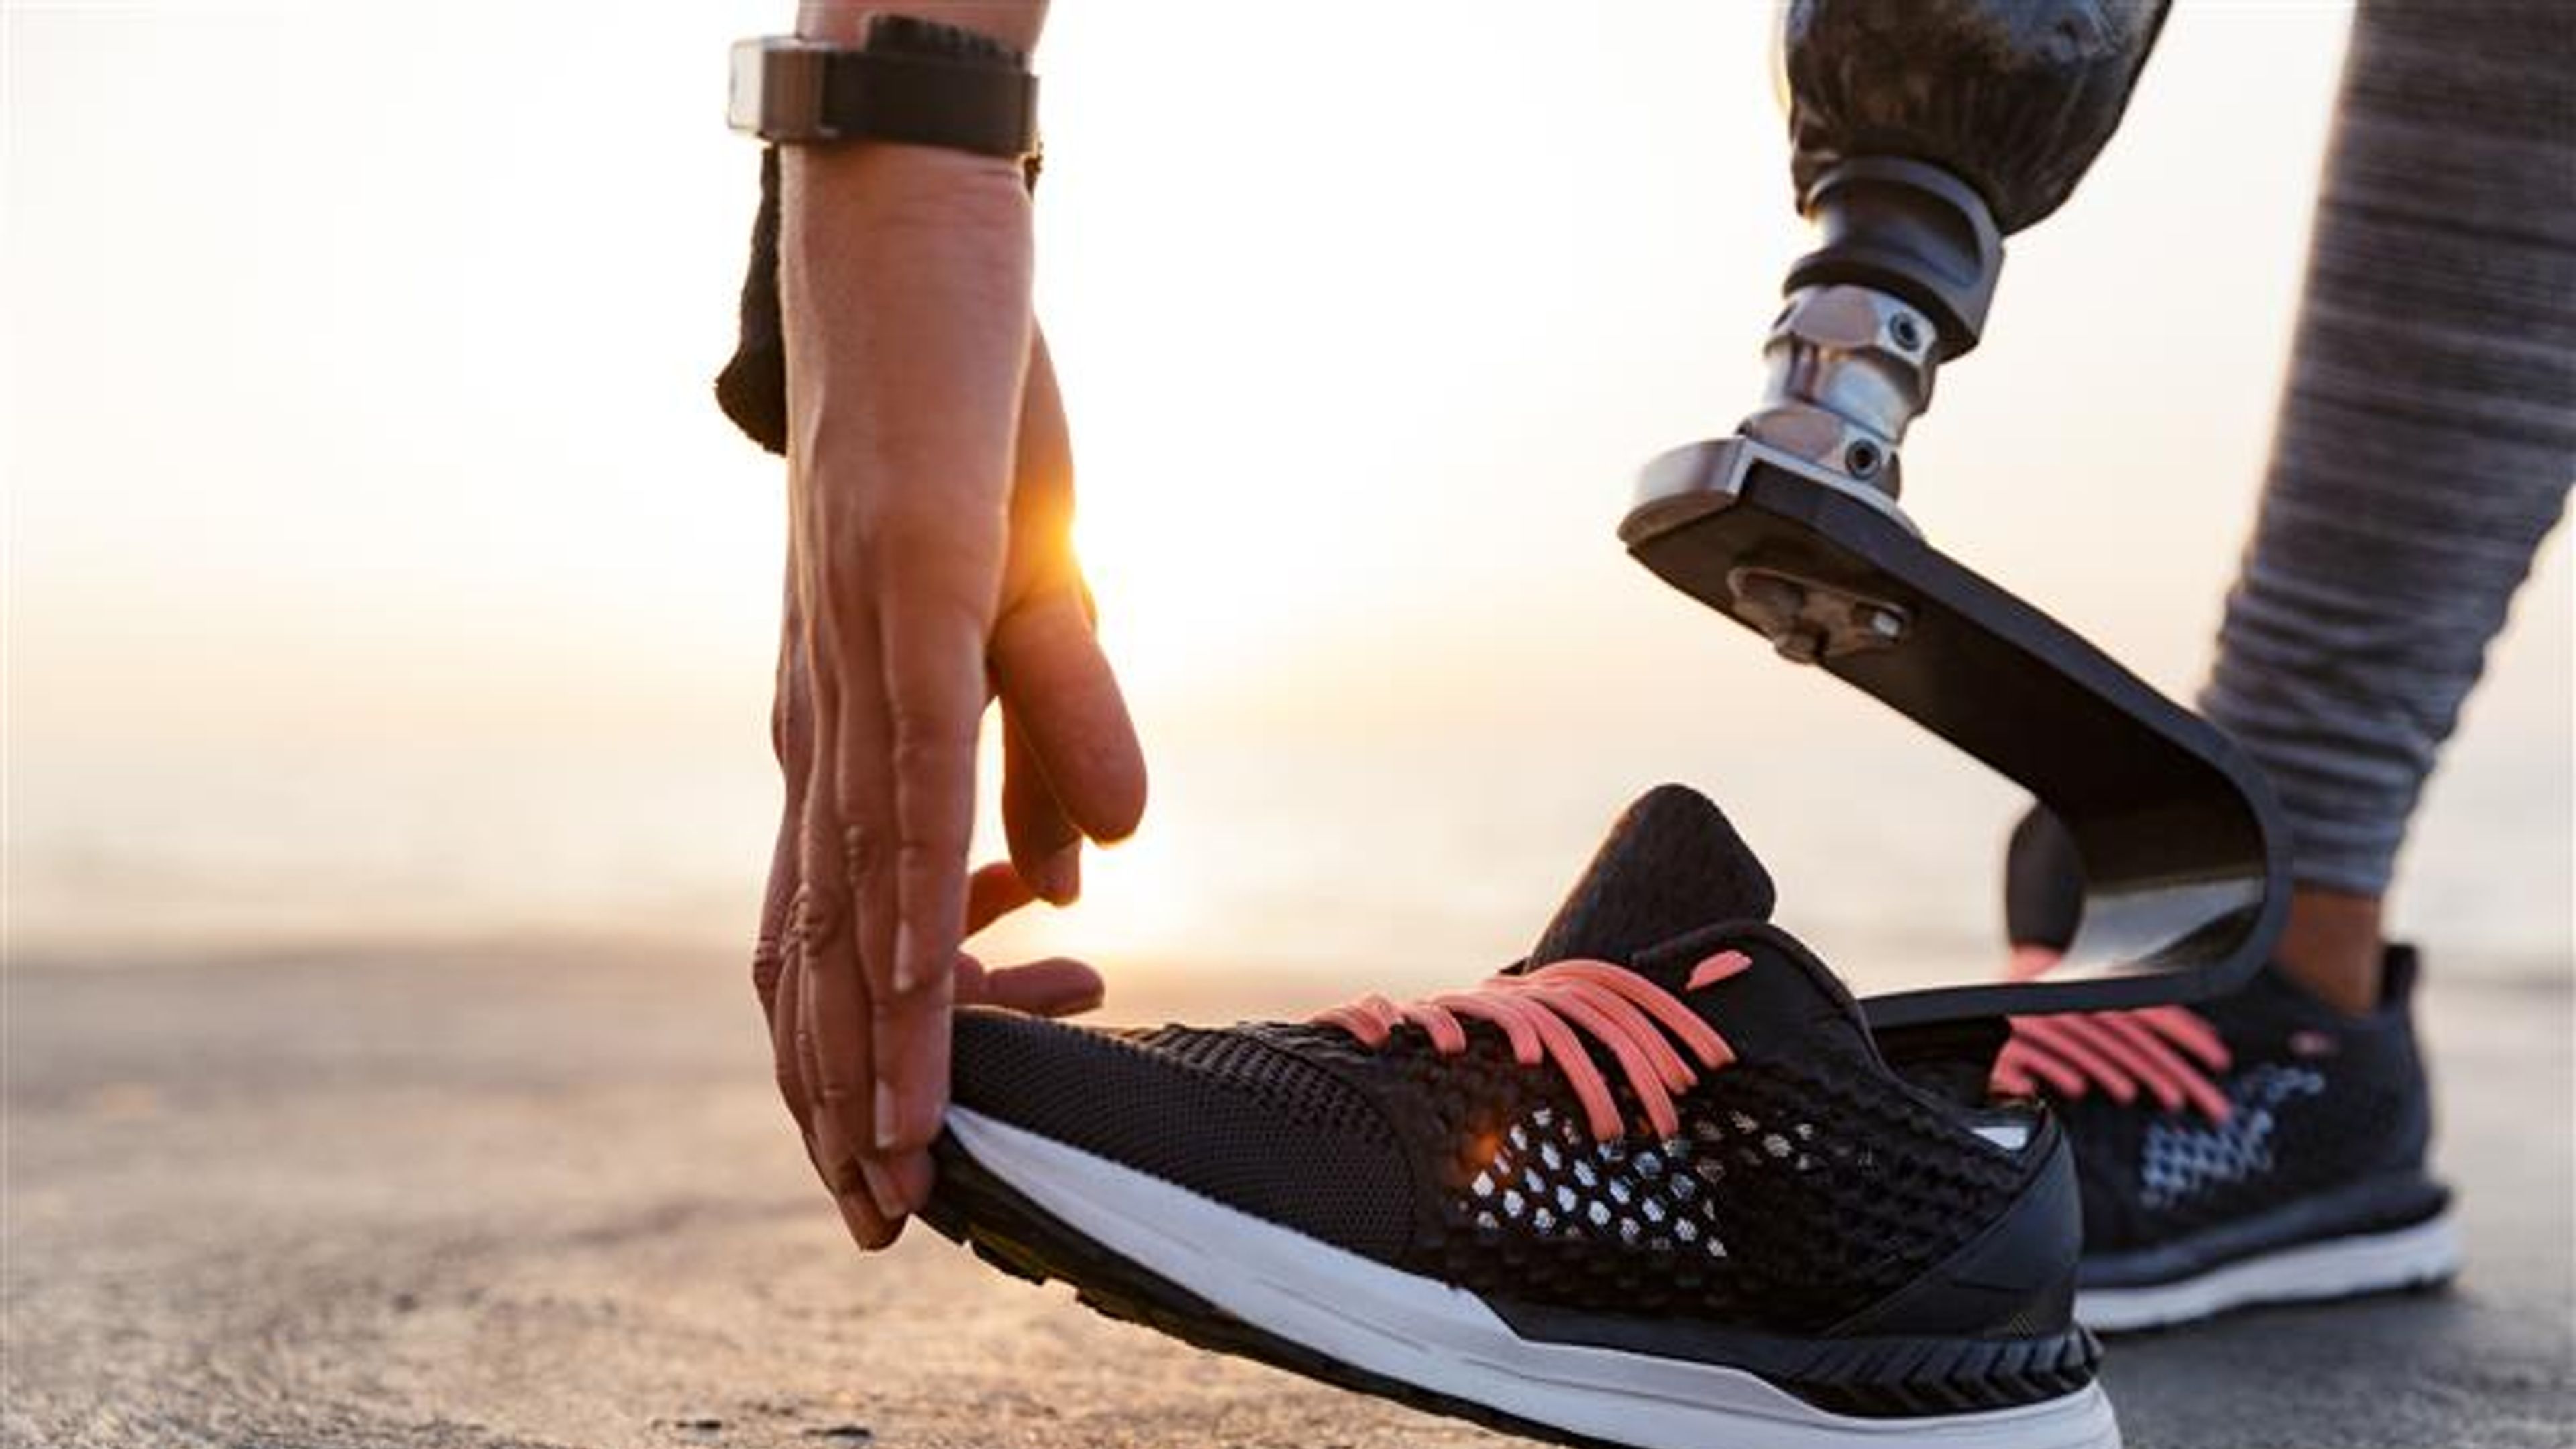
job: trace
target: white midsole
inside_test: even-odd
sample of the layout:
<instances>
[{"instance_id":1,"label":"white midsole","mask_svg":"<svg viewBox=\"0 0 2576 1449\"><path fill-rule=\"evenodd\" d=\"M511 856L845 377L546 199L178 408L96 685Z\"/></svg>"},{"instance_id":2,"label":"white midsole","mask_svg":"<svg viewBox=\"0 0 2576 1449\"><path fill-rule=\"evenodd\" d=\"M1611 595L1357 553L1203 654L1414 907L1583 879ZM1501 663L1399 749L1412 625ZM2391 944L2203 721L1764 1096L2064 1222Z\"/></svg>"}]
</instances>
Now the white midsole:
<instances>
[{"instance_id":1,"label":"white midsole","mask_svg":"<svg viewBox=\"0 0 2576 1449\"><path fill-rule=\"evenodd\" d=\"M1642 1449L1890 1449L1897 1445L1960 1449L2118 1449L2120 1440L2111 1406L2097 1383L2047 1403L1970 1414L1879 1420L1829 1414L1743 1370L1602 1348L1525 1341L1474 1294L1360 1257L1124 1166L962 1108L951 1108L947 1122L958 1143L988 1171L1092 1241L1271 1335L1372 1373L1533 1422Z\"/></svg>"},{"instance_id":2,"label":"white midsole","mask_svg":"<svg viewBox=\"0 0 2576 1449\"><path fill-rule=\"evenodd\" d=\"M2244 1306L2332 1299L2433 1283L2452 1277L2460 1266L2461 1246L2455 1219L2448 1209L2423 1223L2385 1233L2358 1235L2299 1246L2224 1265L2189 1278L2151 1286L2085 1290L2078 1295L2077 1318L2100 1332L2133 1331L2188 1322Z\"/></svg>"}]
</instances>

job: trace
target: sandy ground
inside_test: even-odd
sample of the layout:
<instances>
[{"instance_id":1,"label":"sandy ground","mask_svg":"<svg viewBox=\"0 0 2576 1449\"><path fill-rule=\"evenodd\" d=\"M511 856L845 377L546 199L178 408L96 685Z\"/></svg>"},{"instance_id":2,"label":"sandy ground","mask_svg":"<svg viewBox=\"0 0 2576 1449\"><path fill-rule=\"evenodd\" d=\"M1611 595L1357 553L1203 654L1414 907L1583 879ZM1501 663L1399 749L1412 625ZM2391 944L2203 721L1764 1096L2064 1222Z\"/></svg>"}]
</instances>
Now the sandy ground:
<instances>
[{"instance_id":1,"label":"sandy ground","mask_svg":"<svg viewBox=\"0 0 2576 1449\"><path fill-rule=\"evenodd\" d=\"M5 1391L0 1441L12 1446L645 1446L1131 1449L1462 1449L1513 1442L1184 1348L995 1274L923 1231L877 1262L848 1253L770 1098L748 998L732 963L661 952L549 950L197 964L182 968L14 968L8 984ZM2137 1449L2231 1446L2565 1446L2576 1442L2576 1365L2571 1365L2570 999L2563 969L2545 986L2448 979L2430 1006L2445 1094L2447 1171L2465 1188L2475 1262L2455 1292L2328 1311L2277 1312L2115 1348L2110 1381Z\"/></svg>"}]
</instances>

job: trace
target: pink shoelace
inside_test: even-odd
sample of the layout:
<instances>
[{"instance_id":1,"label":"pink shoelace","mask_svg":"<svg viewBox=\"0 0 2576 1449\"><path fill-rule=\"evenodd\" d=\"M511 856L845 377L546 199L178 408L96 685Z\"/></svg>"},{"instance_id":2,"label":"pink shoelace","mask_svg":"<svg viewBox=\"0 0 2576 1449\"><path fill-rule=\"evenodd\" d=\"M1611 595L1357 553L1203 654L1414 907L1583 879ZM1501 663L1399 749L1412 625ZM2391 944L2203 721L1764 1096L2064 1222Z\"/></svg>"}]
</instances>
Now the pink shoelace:
<instances>
[{"instance_id":1,"label":"pink shoelace","mask_svg":"<svg viewBox=\"0 0 2576 1449\"><path fill-rule=\"evenodd\" d=\"M1701 1069L1716 1070L1736 1059L1728 1043L1673 993L1612 962L1570 958L1522 974L1491 977L1481 986L1400 1004L1374 994L1314 1016L1313 1024L1340 1028L1371 1049L1384 1045L1397 1027L1409 1024L1422 1029L1441 1056L1461 1055L1468 1049L1467 1020L1485 1021L1504 1032L1517 1063L1528 1068L1552 1061L1583 1107L1592 1138L1605 1144L1628 1135L1613 1089L1584 1042L1586 1032L1610 1051L1659 1140L1679 1135L1681 1121L1673 1098L1692 1089ZM1749 956L1725 950L1700 961L1686 982L1682 995L1728 979L1751 967ZM1697 1060L1697 1067L1673 1047L1676 1039Z\"/></svg>"},{"instance_id":2,"label":"pink shoelace","mask_svg":"<svg viewBox=\"0 0 2576 1449\"><path fill-rule=\"evenodd\" d=\"M2230 1052L2206 1019L2183 1007L2157 1007L2130 1011L2011 1018L2012 1036L1996 1061L1990 1084L1999 1092L2029 1096L2044 1089L2062 1098L2075 1099L2100 1089L2122 1104L2133 1103L2143 1090L2170 1112L2189 1106L2214 1122L2227 1120L2232 1108L2211 1077L2230 1066ZM2017 948L2007 975L2019 981L2045 973L2060 959L2057 952L2028 946Z\"/></svg>"}]
</instances>

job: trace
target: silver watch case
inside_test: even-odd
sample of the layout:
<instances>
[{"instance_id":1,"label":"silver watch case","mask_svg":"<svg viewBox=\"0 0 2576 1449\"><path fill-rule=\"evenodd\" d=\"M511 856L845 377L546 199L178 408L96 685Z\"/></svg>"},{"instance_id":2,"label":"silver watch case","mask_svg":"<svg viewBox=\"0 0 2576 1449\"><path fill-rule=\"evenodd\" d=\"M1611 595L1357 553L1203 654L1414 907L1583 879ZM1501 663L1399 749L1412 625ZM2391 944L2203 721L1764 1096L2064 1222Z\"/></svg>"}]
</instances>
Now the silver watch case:
<instances>
[{"instance_id":1,"label":"silver watch case","mask_svg":"<svg viewBox=\"0 0 2576 1449\"><path fill-rule=\"evenodd\" d=\"M824 124L822 113L827 59L840 47L792 36L770 36L737 41L731 48L727 120L732 129L776 142L794 143L835 140L838 135Z\"/></svg>"}]
</instances>

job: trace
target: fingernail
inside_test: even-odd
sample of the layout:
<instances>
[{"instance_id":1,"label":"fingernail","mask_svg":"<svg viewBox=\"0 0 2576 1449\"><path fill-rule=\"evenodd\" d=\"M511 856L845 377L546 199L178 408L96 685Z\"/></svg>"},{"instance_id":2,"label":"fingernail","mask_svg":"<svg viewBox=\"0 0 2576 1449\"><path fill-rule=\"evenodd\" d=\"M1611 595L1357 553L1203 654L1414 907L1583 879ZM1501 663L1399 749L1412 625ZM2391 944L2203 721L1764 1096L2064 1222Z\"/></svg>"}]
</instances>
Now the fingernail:
<instances>
[{"instance_id":1,"label":"fingernail","mask_svg":"<svg viewBox=\"0 0 2576 1449\"><path fill-rule=\"evenodd\" d=\"M891 1084L882 1080L876 1083L874 1096L875 1142L879 1151L892 1151L900 1139L899 1125L896 1119L896 1099Z\"/></svg>"},{"instance_id":2,"label":"fingernail","mask_svg":"<svg viewBox=\"0 0 2576 1449\"><path fill-rule=\"evenodd\" d=\"M1045 899L1053 904L1064 904L1075 898L1079 891L1080 842L1069 843L1040 862L1036 868L1036 878L1029 883Z\"/></svg>"},{"instance_id":3,"label":"fingernail","mask_svg":"<svg viewBox=\"0 0 2576 1449\"><path fill-rule=\"evenodd\" d=\"M882 1215L890 1221L905 1216L907 1208L891 1176L876 1163L864 1159L858 1164L869 1195Z\"/></svg>"}]
</instances>

